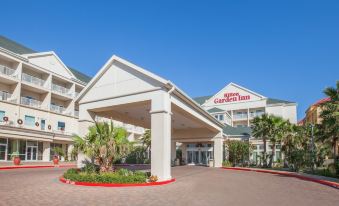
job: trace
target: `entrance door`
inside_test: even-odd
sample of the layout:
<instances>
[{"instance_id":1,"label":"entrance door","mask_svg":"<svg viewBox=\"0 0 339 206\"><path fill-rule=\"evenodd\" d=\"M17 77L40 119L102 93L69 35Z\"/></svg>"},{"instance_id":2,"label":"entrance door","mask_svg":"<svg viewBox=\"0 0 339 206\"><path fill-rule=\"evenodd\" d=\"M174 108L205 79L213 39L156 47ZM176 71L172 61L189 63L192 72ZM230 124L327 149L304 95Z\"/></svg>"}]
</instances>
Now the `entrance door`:
<instances>
[{"instance_id":1,"label":"entrance door","mask_svg":"<svg viewBox=\"0 0 339 206\"><path fill-rule=\"evenodd\" d=\"M0 160L6 160L6 155L7 157L6 153L7 149L7 145L4 145L0 144Z\"/></svg>"},{"instance_id":2,"label":"entrance door","mask_svg":"<svg viewBox=\"0 0 339 206\"><path fill-rule=\"evenodd\" d=\"M193 160L193 151L187 151L187 164L193 164L194 163Z\"/></svg>"},{"instance_id":3,"label":"entrance door","mask_svg":"<svg viewBox=\"0 0 339 206\"><path fill-rule=\"evenodd\" d=\"M207 165L207 151L200 151L200 164Z\"/></svg>"},{"instance_id":4,"label":"entrance door","mask_svg":"<svg viewBox=\"0 0 339 206\"><path fill-rule=\"evenodd\" d=\"M37 160L37 147L35 146L28 146L27 149L27 160L29 161L33 161Z\"/></svg>"}]
</instances>

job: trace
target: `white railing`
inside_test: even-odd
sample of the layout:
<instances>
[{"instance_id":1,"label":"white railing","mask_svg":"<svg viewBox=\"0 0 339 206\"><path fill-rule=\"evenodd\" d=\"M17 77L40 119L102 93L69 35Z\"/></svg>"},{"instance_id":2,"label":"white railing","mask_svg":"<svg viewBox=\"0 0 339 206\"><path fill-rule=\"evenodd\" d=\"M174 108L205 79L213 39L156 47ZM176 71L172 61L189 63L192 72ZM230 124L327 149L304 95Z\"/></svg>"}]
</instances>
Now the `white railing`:
<instances>
[{"instance_id":1,"label":"white railing","mask_svg":"<svg viewBox=\"0 0 339 206\"><path fill-rule=\"evenodd\" d=\"M264 113L265 112L252 112L254 113L250 113L250 117L253 118L262 116Z\"/></svg>"},{"instance_id":2,"label":"white railing","mask_svg":"<svg viewBox=\"0 0 339 206\"><path fill-rule=\"evenodd\" d=\"M243 119L247 119L247 113L243 113L241 114L234 114L233 118L236 120Z\"/></svg>"},{"instance_id":3,"label":"white railing","mask_svg":"<svg viewBox=\"0 0 339 206\"><path fill-rule=\"evenodd\" d=\"M22 73L22 80L26 82L34 84L40 86L44 86L45 81L37 77L35 77L25 73Z\"/></svg>"},{"instance_id":4,"label":"white railing","mask_svg":"<svg viewBox=\"0 0 339 206\"><path fill-rule=\"evenodd\" d=\"M75 92L74 95L75 98L79 96L80 93L79 92Z\"/></svg>"},{"instance_id":5,"label":"white railing","mask_svg":"<svg viewBox=\"0 0 339 206\"><path fill-rule=\"evenodd\" d=\"M14 77L15 70L11 68L1 65L0 66L0 73L5 75Z\"/></svg>"},{"instance_id":6,"label":"white railing","mask_svg":"<svg viewBox=\"0 0 339 206\"><path fill-rule=\"evenodd\" d=\"M51 104L50 106L50 110L54 112L63 114L65 112L65 108L61 106Z\"/></svg>"},{"instance_id":7,"label":"white railing","mask_svg":"<svg viewBox=\"0 0 339 206\"><path fill-rule=\"evenodd\" d=\"M69 89L62 86L56 84L52 84L52 89L51 87L52 91L54 91L64 95L71 96L73 95L69 93L71 92L70 91Z\"/></svg>"},{"instance_id":8,"label":"white railing","mask_svg":"<svg viewBox=\"0 0 339 206\"><path fill-rule=\"evenodd\" d=\"M79 117L79 111L77 110L74 111L74 116Z\"/></svg>"},{"instance_id":9,"label":"white railing","mask_svg":"<svg viewBox=\"0 0 339 206\"><path fill-rule=\"evenodd\" d=\"M40 108L41 106L41 101L35 100L36 99L32 99L25 97L21 97L21 104L29 106L34 107Z\"/></svg>"},{"instance_id":10,"label":"white railing","mask_svg":"<svg viewBox=\"0 0 339 206\"><path fill-rule=\"evenodd\" d=\"M11 98L12 94L6 92L0 91L0 100L5 101L6 101Z\"/></svg>"}]
</instances>

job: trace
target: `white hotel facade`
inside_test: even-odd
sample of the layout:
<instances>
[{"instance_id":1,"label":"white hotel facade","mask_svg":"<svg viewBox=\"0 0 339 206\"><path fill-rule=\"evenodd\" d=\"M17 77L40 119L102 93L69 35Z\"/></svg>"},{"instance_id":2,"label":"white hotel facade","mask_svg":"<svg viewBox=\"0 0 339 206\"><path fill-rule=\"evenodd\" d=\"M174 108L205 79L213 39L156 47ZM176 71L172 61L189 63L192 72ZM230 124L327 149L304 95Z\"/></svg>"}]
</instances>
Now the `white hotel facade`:
<instances>
[{"instance_id":1,"label":"white hotel facade","mask_svg":"<svg viewBox=\"0 0 339 206\"><path fill-rule=\"evenodd\" d=\"M66 159L71 160L72 140L72 135L78 133L78 127L79 105L75 100L91 78L73 69L66 66L54 52L46 52L38 53L15 42L5 37L0 36L0 161L10 161L12 152L19 152L21 161L51 161L54 155L54 147L61 147L66 155ZM143 128L117 122L115 123L126 127L129 133L130 138L134 139L134 135L139 136L145 132Z\"/></svg>"},{"instance_id":2,"label":"white hotel facade","mask_svg":"<svg viewBox=\"0 0 339 206\"><path fill-rule=\"evenodd\" d=\"M58 147L62 148L66 154L66 159L71 159L72 143L71 134L86 135L88 127L93 125L95 121L103 119L114 119L114 123L127 128L130 140L134 140L143 134L145 127L152 130L151 161L151 172L162 180L171 178L171 166L176 159L176 150L179 144L182 151L184 164L205 165L216 167L221 167L224 156L224 141L228 139L250 140L257 148L250 158L254 161L262 149L262 143L252 139L250 125L253 117L266 113L277 115L296 123L296 103L268 98L233 83L229 84L217 94L207 97L191 98L170 81L156 75L121 58L114 56L107 61L94 77L90 78L79 72L66 66L54 52L36 52L6 38L0 36L0 161L10 161L10 154L18 150L23 161L50 161L54 154L53 148ZM86 157L80 154L78 158L78 166L82 166Z\"/></svg>"}]
</instances>

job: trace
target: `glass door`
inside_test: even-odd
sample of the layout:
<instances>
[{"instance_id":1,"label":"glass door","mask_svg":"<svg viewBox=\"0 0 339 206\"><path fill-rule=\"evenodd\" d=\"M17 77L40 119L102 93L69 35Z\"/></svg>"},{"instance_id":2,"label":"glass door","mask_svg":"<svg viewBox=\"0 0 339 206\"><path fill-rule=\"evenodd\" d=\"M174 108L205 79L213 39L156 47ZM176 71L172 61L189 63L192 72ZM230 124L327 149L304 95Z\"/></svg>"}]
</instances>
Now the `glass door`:
<instances>
[{"instance_id":1,"label":"glass door","mask_svg":"<svg viewBox=\"0 0 339 206\"><path fill-rule=\"evenodd\" d=\"M201 159L200 164L207 165L207 151L201 151L200 154L200 161Z\"/></svg>"},{"instance_id":2,"label":"glass door","mask_svg":"<svg viewBox=\"0 0 339 206\"><path fill-rule=\"evenodd\" d=\"M29 161L33 161L37 160L37 147L35 146L28 146L27 149L27 158L25 158Z\"/></svg>"},{"instance_id":3,"label":"glass door","mask_svg":"<svg viewBox=\"0 0 339 206\"><path fill-rule=\"evenodd\" d=\"M6 155L7 148L7 145L4 145L0 144L0 160L6 160L7 153Z\"/></svg>"},{"instance_id":4,"label":"glass door","mask_svg":"<svg viewBox=\"0 0 339 206\"><path fill-rule=\"evenodd\" d=\"M187 162L188 164L192 164L193 162L193 151L187 151Z\"/></svg>"}]
</instances>

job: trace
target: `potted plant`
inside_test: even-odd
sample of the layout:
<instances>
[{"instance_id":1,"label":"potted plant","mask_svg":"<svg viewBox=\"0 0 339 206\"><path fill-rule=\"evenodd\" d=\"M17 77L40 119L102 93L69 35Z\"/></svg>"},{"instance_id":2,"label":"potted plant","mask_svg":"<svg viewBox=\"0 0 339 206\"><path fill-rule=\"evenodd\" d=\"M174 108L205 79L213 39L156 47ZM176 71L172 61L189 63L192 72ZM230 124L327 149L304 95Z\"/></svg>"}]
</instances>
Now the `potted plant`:
<instances>
[{"instance_id":1,"label":"potted plant","mask_svg":"<svg viewBox=\"0 0 339 206\"><path fill-rule=\"evenodd\" d=\"M14 165L20 165L21 160L19 156L19 152L13 152L11 155L11 157L13 161Z\"/></svg>"},{"instance_id":2,"label":"potted plant","mask_svg":"<svg viewBox=\"0 0 339 206\"><path fill-rule=\"evenodd\" d=\"M58 165L59 161L60 158L64 156L64 150L63 152L62 148L58 147L56 147L52 150L54 150L55 154L53 158L53 163L56 165Z\"/></svg>"}]
</instances>

